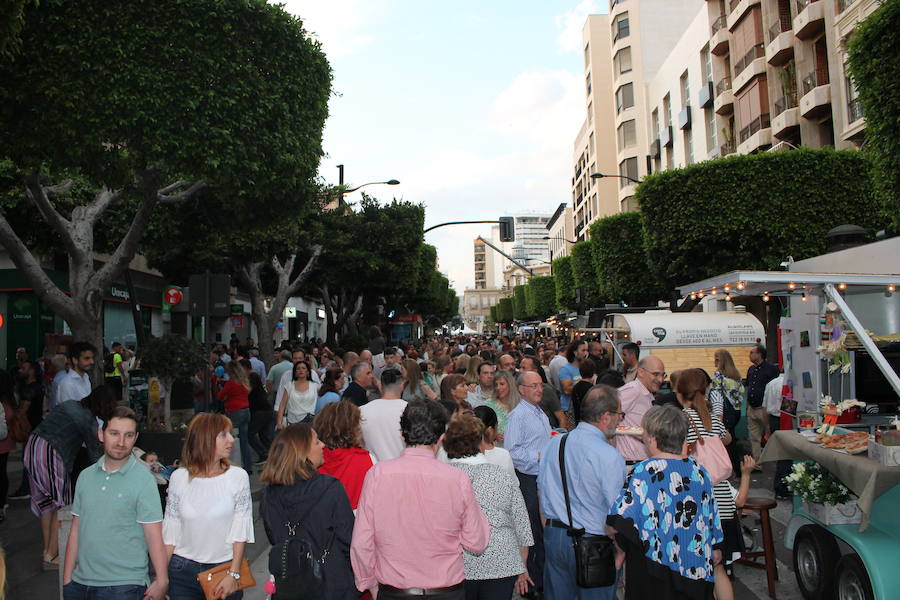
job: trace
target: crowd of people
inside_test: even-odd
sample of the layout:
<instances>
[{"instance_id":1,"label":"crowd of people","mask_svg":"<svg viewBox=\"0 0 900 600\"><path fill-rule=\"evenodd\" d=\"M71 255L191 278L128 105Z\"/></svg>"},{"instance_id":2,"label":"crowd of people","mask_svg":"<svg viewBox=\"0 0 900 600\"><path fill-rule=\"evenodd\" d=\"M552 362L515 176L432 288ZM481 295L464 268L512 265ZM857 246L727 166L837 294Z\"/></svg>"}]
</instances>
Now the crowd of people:
<instances>
[{"instance_id":1,"label":"crowd of people","mask_svg":"<svg viewBox=\"0 0 900 600\"><path fill-rule=\"evenodd\" d=\"M777 367L765 362L765 347L750 349L751 371L742 379L728 350L717 350L714 363L666 375L664 362L630 343L617 350L596 340L481 336L428 338L399 348L387 346L376 329L367 349L346 352L317 343L276 348L268 369L253 341L214 348L209 361L214 393L198 396L179 462L162 468L152 448L137 452L139 417L121 401L121 390L108 382L92 388L89 377L97 351L87 343L73 343L53 403L45 402L23 450L32 511L41 518L45 569L62 568L66 599L89 598L110 587L123 598L204 599L197 575L224 565L215 597L238 599L247 583L246 546L255 542L250 477L256 470L265 486L259 508L271 546L269 590L277 600L295 597L295 589L315 589L321 598L430 596L440 600L509 600L515 593L527 598L613 598L621 586L628 598L733 598L731 564L740 556L743 542L738 518L769 422L756 414L779 383ZM577 575L576 543L605 547L614 578L588 584ZM7 425L27 406L28 367L15 376L0 372L0 397ZM735 472L720 477L693 448L713 438L729 451ZM58 557L57 511L70 505L74 519L64 557ZM735 435L746 388L751 445L747 454ZM230 461L237 440L241 466Z\"/></svg>"}]
</instances>

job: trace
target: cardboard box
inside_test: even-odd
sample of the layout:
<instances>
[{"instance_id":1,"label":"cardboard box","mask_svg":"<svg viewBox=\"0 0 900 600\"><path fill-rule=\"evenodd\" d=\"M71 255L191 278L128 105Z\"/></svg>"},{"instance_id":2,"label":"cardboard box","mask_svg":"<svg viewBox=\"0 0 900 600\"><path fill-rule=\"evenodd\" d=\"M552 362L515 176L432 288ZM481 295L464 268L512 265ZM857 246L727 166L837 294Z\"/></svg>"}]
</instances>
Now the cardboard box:
<instances>
[{"instance_id":1,"label":"cardboard box","mask_svg":"<svg viewBox=\"0 0 900 600\"><path fill-rule=\"evenodd\" d=\"M870 439L868 443L868 455L870 459L874 460L880 464L886 466L900 466L900 446L885 446Z\"/></svg>"}]
</instances>

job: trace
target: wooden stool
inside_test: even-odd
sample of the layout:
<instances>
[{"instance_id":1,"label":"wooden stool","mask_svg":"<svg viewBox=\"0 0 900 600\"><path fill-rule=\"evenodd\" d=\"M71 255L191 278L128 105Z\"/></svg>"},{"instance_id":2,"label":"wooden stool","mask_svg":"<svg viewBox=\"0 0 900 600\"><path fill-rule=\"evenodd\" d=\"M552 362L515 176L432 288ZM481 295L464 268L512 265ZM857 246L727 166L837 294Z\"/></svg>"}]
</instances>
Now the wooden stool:
<instances>
[{"instance_id":1,"label":"wooden stool","mask_svg":"<svg viewBox=\"0 0 900 600\"><path fill-rule=\"evenodd\" d=\"M776 599L775 583L778 579L777 567L769 510L777 506L775 500L764 497L748 497L742 509L759 512L763 545L763 551L743 552L738 562L745 565L766 570L769 596ZM757 561L761 557L763 562Z\"/></svg>"}]
</instances>

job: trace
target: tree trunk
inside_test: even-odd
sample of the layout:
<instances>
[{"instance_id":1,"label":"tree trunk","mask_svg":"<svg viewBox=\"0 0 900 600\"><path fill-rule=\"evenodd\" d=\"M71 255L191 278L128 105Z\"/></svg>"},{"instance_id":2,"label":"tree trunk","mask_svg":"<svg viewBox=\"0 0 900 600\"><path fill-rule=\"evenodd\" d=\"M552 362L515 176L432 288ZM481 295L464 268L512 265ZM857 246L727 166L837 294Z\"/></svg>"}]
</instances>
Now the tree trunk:
<instances>
[{"instance_id":1,"label":"tree trunk","mask_svg":"<svg viewBox=\"0 0 900 600\"><path fill-rule=\"evenodd\" d=\"M319 287L320 297L324 306L326 317L326 331L327 329L325 345L332 349L336 346L336 338L333 305L327 284L325 284Z\"/></svg>"}]
</instances>

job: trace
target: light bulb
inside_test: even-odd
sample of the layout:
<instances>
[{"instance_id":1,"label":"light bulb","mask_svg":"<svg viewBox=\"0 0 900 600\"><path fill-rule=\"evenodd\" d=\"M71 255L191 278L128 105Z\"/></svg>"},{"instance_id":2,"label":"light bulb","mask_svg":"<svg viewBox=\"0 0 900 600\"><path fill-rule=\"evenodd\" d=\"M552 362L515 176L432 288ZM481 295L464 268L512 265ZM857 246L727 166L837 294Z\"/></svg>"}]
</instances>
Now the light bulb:
<instances>
[{"instance_id":1,"label":"light bulb","mask_svg":"<svg viewBox=\"0 0 900 600\"><path fill-rule=\"evenodd\" d=\"M738 282L737 286L738 290L742 290L746 287L745 286L743 282Z\"/></svg>"},{"instance_id":2,"label":"light bulb","mask_svg":"<svg viewBox=\"0 0 900 600\"><path fill-rule=\"evenodd\" d=\"M731 301L731 295L727 293L726 293L725 297L725 301Z\"/></svg>"},{"instance_id":3,"label":"light bulb","mask_svg":"<svg viewBox=\"0 0 900 600\"><path fill-rule=\"evenodd\" d=\"M897 289L896 288L894 284L889 284L887 287L887 291L889 292L893 292Z\"/></svg>"},{"instance_id":4,"label":"light bulb","mask_svg":"<svg viewBox=\"0 0 900 600\"><path fill-rule=\"evenodd\" d=\"M788 285L788 287L790 290L794 290L796 287L796 283L792 282L791 281Z\"/></svg>"},{"instance_id":5,"label":"light bulb","mask_svg":"<svg viewBox=\"0 0 900 600\"><path fill-rule=\"evenodd\" d=\"M837 287L841 290L845 290L847 288L847 284L845 283L839 283Z\"/></svg>"},{"instance_id":6,"label":"light bulb","mask_svg":"<svg viewBox=\"0 0 900 600\"><path fill-rule=\"evenodd\" d=\"M771 297L767 294L764 294L762 297L763 301L765 302L769 302L770 298Z\"/></svg>"},{"instance_id":7,"label":"light bulb","mask_svg":"<svg viewBox=\"0 0 900 600\"><path fill-rule=\"evenodd\" d=\"M804 292L801 297L802 301L806 302L807 300L807 296L805 292Z\"/></svg>"}]
</instances>

